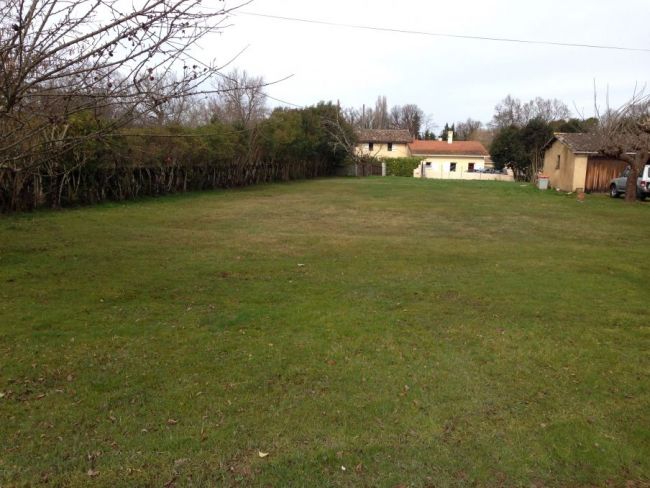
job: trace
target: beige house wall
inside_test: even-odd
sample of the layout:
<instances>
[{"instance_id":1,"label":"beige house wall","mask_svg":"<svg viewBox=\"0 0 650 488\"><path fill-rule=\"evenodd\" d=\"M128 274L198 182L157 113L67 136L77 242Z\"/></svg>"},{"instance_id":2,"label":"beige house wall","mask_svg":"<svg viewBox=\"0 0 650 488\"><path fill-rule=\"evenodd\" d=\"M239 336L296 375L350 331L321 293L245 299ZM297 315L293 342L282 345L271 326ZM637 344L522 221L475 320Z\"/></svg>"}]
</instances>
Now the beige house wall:
<instances>
[{"instance_id":1,"label":"beige house wall","mask_svg":"<svg viewBox=\"0 0 650 488\"><path fill-rule=\"evenodd\" d=\"M357 155L366 155L378 158L393 158L410 157L410 151L406 143L392 143L392 151L388 151L388 143L373 143L373 150L369 151L369 143L358 143L356 146L356 151Z\"/></svg>"},{"instance_id":2,"label":"beige house wall","mask_svg":"<svg viewBox=\"0 0 650 488\"><path fill-rule=\"evenodd\" d=\"M474 169L484 169L488 167L486 163L487 157L481 156L455 156L430 156L423 159L422 164L425 171L425 177L430 178L453 179L462 179L465 174L469 173L469 164L474 162ZM450 171L450 167L451 163L456 163L456 171Z\"/></svg>"},{"instance_id":3,"label":"beige house wall","mask_svg":"<svg viewBox=\"0 0 650 488\"><path fill-rule=\"evenodd\" d=\"M586 177L588 162L588 155L575 155L574 160L573 188L569 191L575 191L579 189L584 191L586 184Z\"/></svg>"},{"instance_id":4,"label":"beige house wall","mask_svg":"<svg viewBox=\"0 0 650 488\"><path fill-rule=\"evenodd\" d=\"M466 180L502 181L509 182L514 182L514 176L511 170L507 174L503 174L468 172L460 173L451 172L435 173L425 170L425 177L428 179L443 179ZM421 177L420 166L413 171L413 175L416 179Z\"/></svg>"},{"instance_id":5,"label":"beige house wall","mask_svg":"<svg viewBox=\"0 0 650 488\"><path fill-rule=\"evenodd\" d=\"M550 187L569 192L585 188L585 183L588 160L588 155L577 155L572 152L569 147L561 142L556 140L545 152L543 171L544 175L548 176ZM558 165L558 155L559 157L559 168Z\"/></svg>"}]
</instances>

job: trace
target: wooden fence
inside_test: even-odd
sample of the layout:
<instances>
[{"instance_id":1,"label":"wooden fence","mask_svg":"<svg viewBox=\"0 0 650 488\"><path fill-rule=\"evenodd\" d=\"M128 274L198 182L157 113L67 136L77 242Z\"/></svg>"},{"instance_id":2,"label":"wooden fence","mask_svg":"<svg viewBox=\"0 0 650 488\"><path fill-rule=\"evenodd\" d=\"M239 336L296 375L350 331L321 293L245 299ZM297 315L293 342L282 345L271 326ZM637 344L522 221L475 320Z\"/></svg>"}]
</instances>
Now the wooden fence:
<instances>
[{"instance_id":1,"label":"wooden fence","mask_svg":"<svg viewBox=\"0 0 650 488\"><path fill-rule=\"evenodd\" d=\"M587 192L604 192L608 191L611 180L619 176L626 167L626 163L622 161L595 157L592 157L588 159L584 190Z\"/></svg>"},{"instance_id":2,"label":"wooden fence","mask_svg":"<svg viewBox=\"0 0 650 488\"><path fill-rule=\"evenodd\" d=\"M117 201L132 199L142 196L153 196L171 193L222 188L238 187L263 183L330 176L333 170L331 162L320 161L267 162L256 161L198 165L120 166L86 166L67 172L62 171L45 174L38 172L27 173L7 168L0 168L0 212L27 210L43 207L56 207L89 204L110 200Z\"/></svg>"}]
</instances>

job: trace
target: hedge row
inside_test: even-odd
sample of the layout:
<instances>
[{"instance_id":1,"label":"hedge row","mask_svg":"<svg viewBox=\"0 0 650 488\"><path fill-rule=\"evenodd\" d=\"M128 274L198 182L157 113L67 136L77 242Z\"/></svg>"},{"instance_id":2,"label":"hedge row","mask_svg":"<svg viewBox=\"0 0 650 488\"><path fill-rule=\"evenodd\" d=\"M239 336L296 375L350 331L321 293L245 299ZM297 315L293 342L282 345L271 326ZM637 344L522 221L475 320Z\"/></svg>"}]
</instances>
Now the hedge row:
<instances>
[{"instance_id":1,"label":"hedge row","mask_svg":"<svg viewBox=\"0 0 650 488\"><path fill-rule=\"evenodd\" d=\"M386 167L386 172L388 176L394 176L413 177L413 170L418 167L423 158L413 157L405 157L403 158L397 158L385 159Z\"/></svg>"},{"instance_id":2,"label":"hedge row","mask_svg":"<svg viewBox=\"0 0 650 488\"><path fill-rule=\"evenodd\" d=\"M199 128L173 126L125 129L98 137L94 136L92 124L97 122L80 119L71 122L68 136L80 138L83 142L70 145L69 149L35 161L27 161L12 166L0 164L0 211L18 211L38 208L90 204L107 200L120 200L178 192L231 187L332 175L345 159L348 153L337 143L326 121L337 118L338 107L328 104L297 110L277 109L271 116L254 127L237 127L216 122Z\"/></svg>"}]
</instances>

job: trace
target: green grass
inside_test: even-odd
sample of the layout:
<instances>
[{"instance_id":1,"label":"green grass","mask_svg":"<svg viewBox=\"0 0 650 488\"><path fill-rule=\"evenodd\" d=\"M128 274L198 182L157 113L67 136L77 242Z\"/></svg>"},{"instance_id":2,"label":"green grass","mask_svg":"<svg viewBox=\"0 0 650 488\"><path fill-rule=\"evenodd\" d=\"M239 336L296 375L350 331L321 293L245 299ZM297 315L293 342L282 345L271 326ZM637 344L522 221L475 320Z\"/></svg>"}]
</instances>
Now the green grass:
<instances>
[{"instance_id":1,"label":"green grass","mask_svg":"<svg viewBox=\"0 0 650 488\"><path fill-rule=\"evenodd\" d=\"M588 195L586 201L517 184L427 181L399 178L317 180L0 218L0 487L48 482L52 486L395 486L528 486L645 485L650 479L650 206Z\"/></svg>"}]
</instances>

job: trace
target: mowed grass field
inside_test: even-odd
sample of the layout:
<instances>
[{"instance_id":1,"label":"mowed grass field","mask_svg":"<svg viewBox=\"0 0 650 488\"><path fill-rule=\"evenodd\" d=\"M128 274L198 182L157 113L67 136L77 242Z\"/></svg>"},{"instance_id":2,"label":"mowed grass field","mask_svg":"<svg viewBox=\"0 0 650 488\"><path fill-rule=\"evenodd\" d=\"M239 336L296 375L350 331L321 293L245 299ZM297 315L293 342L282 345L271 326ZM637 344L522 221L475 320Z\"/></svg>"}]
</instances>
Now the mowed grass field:
<instances>
[{"instance_id":1,"label":"mowed grass field","mask_svg":"<svg viewBox=\"0 0 650 488\"><path fill-rule=\"evenodd\" d=\"M650 203L633 204L589 194L583 204L574 197L515 184L427 181L403 178L316 180L0 218L0 485L99 486L649 486L650 470Z\"/></svg>"}]
</instances>

